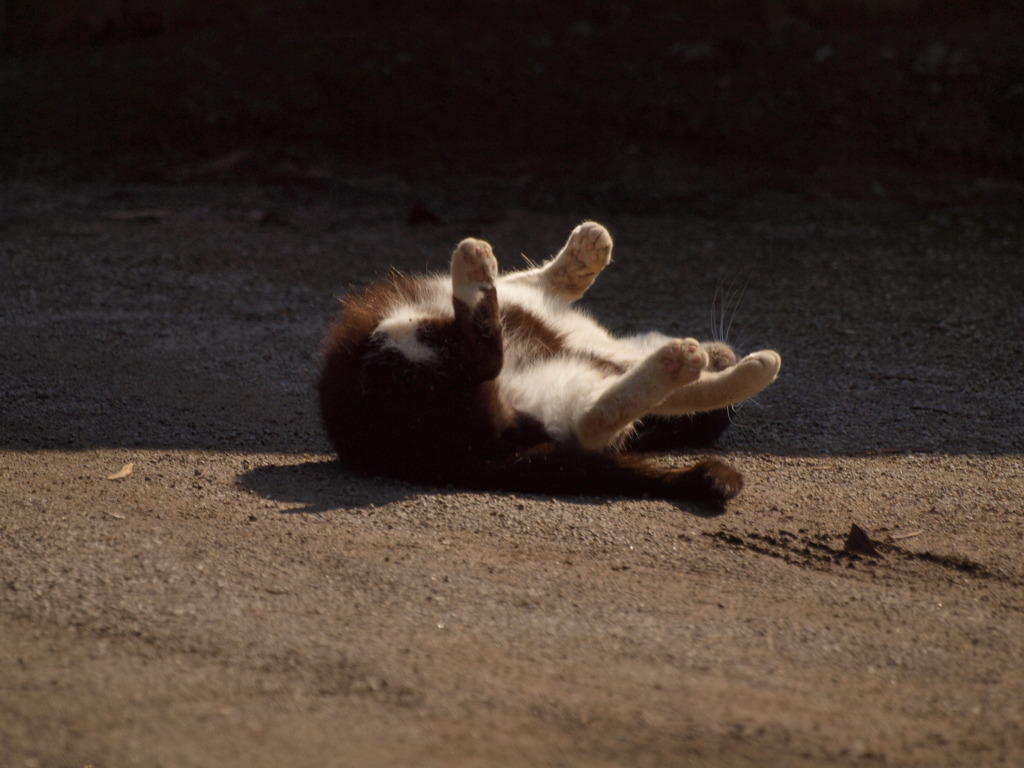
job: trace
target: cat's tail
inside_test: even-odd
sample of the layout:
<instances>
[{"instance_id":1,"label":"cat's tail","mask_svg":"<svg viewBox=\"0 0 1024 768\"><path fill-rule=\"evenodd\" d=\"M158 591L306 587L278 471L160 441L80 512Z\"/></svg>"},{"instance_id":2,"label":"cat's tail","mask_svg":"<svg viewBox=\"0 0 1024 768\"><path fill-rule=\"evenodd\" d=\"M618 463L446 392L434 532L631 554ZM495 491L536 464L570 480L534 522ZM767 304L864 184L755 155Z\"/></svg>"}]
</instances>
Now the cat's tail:
<instances>
[{"instance_id":1,"label":"cat's tail","mask_svg":"<svg viewBox=\"0 0 1024 768\"><path fill-rule=\"evenodd\" d=\"M477 489L551 495L610 496L632 498L656 498L692 502L720 509L724 502L738 494L744 485L742 475L728 464L717 459L707 458L690 467L682 469L666 469L635 455L592 452L551 444L546 444L476 468L471 477L462 478L463 484Z\"/></svg>"}]
</instances>

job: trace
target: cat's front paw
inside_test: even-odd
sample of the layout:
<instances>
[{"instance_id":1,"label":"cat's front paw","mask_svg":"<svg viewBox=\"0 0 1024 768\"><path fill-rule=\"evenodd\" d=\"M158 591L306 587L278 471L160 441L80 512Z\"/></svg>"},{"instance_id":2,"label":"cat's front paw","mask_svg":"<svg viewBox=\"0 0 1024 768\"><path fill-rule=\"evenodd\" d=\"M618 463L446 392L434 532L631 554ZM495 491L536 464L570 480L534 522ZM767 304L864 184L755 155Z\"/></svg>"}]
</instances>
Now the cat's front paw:
<instances>
[{"instance_id":1,"label":"cat's front paw","mask_svg":"<svg viewBox=\"0 0 1024 768\"><path fill-rule=\"evenodd\" d=\"M574 229L565 245L552 261L547 271L547 283L554 292L570 300L574 300L582 296L593 283L599 273L610 263L613 244L612 239L607 229L597 222L588 221L581 224Z\"/></svg>"},{"instance_id":2,"label":"cat's front paw","mask_svg":"<svg viewBox=\"0 0 1024 768\"><path fill-rule=\"evenodd\" d=\"M565 248L572 255L571 268L580 278L591 277L591 283L594 276L606 267L610 263L613 244L610 234L604 226L594 221L586 221L575 228L571 234Z\"/></svg>"},{"instance_id":3,"label":"cat's front paw","mask_svg":"<svg viewBox=\"0 0 1024 768\"><path fill-rule=\"evenodd\" d=\"M451 264L452 282L454 296L471 307L475 306L484 291L492 288L497 277L498 270L497 261L488 242L472 238L465 238L454 251Z\"/></svg>"}]
</instances>

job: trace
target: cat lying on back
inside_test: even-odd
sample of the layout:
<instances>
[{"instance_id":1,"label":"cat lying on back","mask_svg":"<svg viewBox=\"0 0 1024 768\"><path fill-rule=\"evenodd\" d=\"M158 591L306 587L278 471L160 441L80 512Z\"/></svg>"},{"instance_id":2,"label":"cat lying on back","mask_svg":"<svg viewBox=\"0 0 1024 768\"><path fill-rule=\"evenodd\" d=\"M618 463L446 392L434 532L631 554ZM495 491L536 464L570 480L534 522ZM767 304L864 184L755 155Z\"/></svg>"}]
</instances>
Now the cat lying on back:
<instances>
[{"instance_id":1,"label":"cat lying on back","mask_svg":"<svg viewBox=\"0 0 1024 768\"><path fill-rule=\"evenodd\" d=\"M357 470L435 485L548 494L644 496L721 504L741 490L743 476L723 461L708 458L687 469L664 469L630 450L645 444L689 446L716 436L728 422L720 410L758 394L776 378L782 361L776 351L760 351L739 359L727 344L674 338L655 333L617 339L573 305L610 261L613 240L606 229L593 221L577 226L559 253L539 267L500 275L489 243L469 237L453 253L450 275L425 277L394 276L346 298L327 338L318 395L325 428L342 461ZM647 430L639 439L637 425Z\"/></svg>"}]
</instances>

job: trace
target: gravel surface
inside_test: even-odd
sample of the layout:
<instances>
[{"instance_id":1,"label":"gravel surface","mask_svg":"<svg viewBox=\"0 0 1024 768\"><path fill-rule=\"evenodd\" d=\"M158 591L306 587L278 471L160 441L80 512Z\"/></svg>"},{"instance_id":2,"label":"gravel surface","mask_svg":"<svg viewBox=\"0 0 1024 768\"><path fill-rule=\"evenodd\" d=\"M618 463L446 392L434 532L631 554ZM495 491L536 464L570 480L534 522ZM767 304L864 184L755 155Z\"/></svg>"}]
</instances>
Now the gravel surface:
<instances>
[{"instance_id":1,"label":"gravel surface","mask_svg":"<svg viewBox=\"0 0 1024 768\"><path fill-rule=\"evenodd\" d=\"M0 762L5 766L619 765L624 766L1021 765L1024 760L1024 422L1022 415L1024 248L1018 192L969 180L944 191L946 204L770 193L725 197L690 183L571 196L534 183L470 179L431 186L387 175L275 186L9 183L0 192ZM352 475L334 461L317 422L313 390L319 341L338 294L395 266L404 270L443 269L454 243L468 234L489 239L504 266L548 256L584 216L603 221L616 238L616 260L585 301L611 327L707 336L724 324L737 345L778 348L785 360L779 381L746 407L714 450L744 471L748 486L721 516L708 517L666 502L498 495L432 489ZM432 216L442 223L410 226L409 213L425 201ZM854 525L869 544L847 543ZM694 457L664 454L666 465Z\"/></svg>"}]
</instances>

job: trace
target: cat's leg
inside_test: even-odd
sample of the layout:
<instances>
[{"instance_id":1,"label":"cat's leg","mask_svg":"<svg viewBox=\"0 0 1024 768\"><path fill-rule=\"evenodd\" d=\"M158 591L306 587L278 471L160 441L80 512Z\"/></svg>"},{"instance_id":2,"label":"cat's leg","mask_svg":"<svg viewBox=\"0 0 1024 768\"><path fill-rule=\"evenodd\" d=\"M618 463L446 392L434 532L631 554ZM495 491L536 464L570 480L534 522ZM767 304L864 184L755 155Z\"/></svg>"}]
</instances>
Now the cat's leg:
<instances>
[{"instance_id":1,"label":"cat's leg","mask_svg":"<svg viewBox=\"0 0 1024 768\"><path fill-rule=\"evenodd\" d=\"M485 381L495 378L500 371L503 363L502 329L495 285L498 271L497 262L489 243L473 238L467 238L461 242L453 253L451 265L453 304L455 318L445 345L448 356L456 364L459 373L470 381Z\"/></svg>"},{"instance_id":2,"label":"cat's leg","mask_svg":"<svg viewBox=\"0 0 1024 768\"><path fill-rule=\"evenodd\" d=\"M502 327L495 286L497 262L488 243L470 238L459 244L452 256L451 267L453 317L436 316L413 307L399 308L378 324L371 337L373 343L362 361L360 369L365 389L379 388L389 379L397 378L433 390L454 386L471 386L496 378L503 365ZM402 374L395 374L396 366L402 369Z\"/></svg>"},{"instance_id":3,"label":"cat's leg","mask_svg":"<svg viewBox=\"0 0 1024 768\"><path fill-rule=\"evenodd\" d=\"M733 405L757 395L775 380L781 367L781 356L773 350L762 350L742 358L737 364L722 371L704 370L697 380L679 388L649 412L662 415L674 415L709 411Z\"/></svg>"},{"instance_id":4,"label":"cat's leg","mask_svg":"<svg viewBox=\"0 0 1024 768\"><path fill-rule=\"evenodd\" d=\"M608 230L598 222L588 221L576 226L561 251L542 268L544 284L547 290L569 301L577 300L590 288L597 276L611 261L613 242Z\"/></svg>"},{"instance_id":5,"label":"cat's leg","mask_svg":"<svg viewBox=\"0 0 1024 768\"><path fill-rule=\"evenodd\" d=\"M537 268L506 275L503 280L534 285L568 302L581 298L594 282L598 274L610 263L613 244L609 231L597 222L587 221L576 227L561 250L552 258Z\"/></svg>"},{"instance_id":6,"label":"cat's leg","mask_svg":"<svg viewBox=\"0 0 1024 768\"><path fill-rule=\"evenodd\" d=\"M490 244L485 241L474 238L466 238L457 247L453 253L451 264L452 287L454 299L472 310L487 295L494 292L494 285L498 270L497 262Z\"/></svg>"},{"instance_id":7,"label":"cat's leg","mask_svg":"<svg viewBox=\"0 0 1024 768\"><path fill-rule=\"evenodd\" d=\"M574 431L581 446L588 449L598 449L614 444L625 435L633 423L651 411L676 389L697 380L708 363L707 353L694 338L669 341L612 382L605 390L574 419Z\"/></svg>"}]
</instances>

